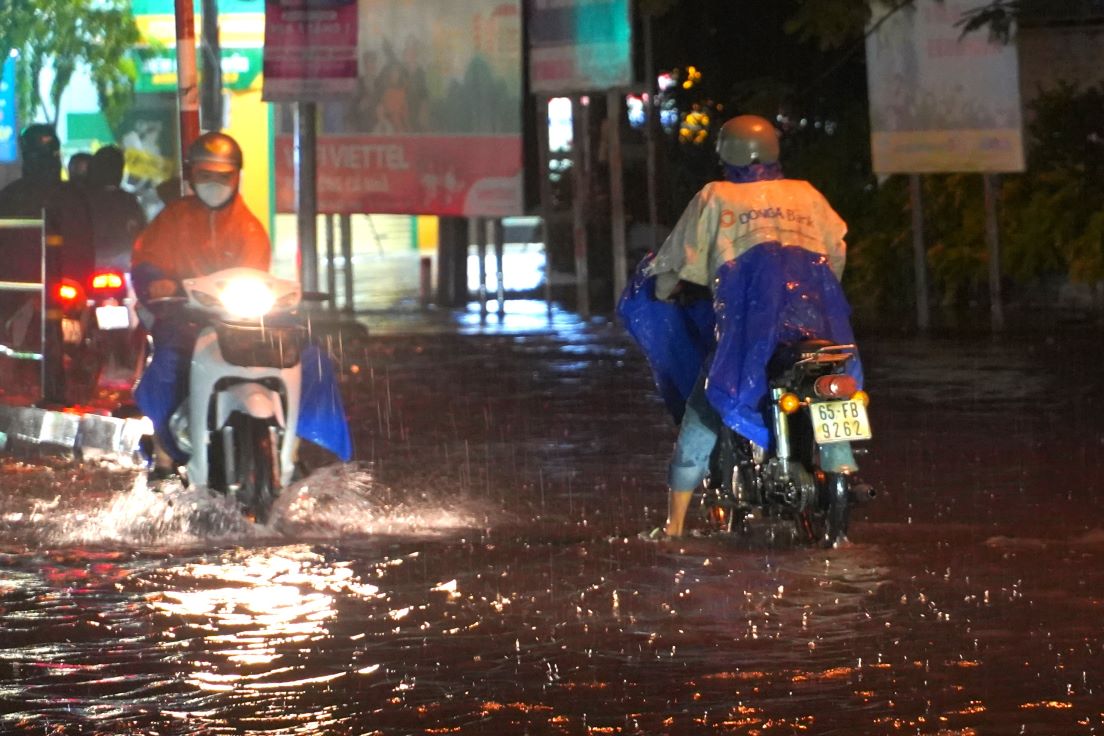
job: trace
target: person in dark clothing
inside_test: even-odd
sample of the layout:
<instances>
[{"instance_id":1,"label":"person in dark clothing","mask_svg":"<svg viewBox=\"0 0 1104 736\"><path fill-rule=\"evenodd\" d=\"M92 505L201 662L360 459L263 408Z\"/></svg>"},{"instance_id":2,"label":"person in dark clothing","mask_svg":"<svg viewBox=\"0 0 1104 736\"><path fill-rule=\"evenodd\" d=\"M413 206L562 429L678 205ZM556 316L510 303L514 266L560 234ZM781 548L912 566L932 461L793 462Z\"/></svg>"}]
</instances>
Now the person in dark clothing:
<instances>
[{"instance_id":1,"label":"person in dark clothing","mask_svg":"<svg viewBox=\"0 0 1104 736\"><path fill-rule=\"evenodd\" d=\"M90 213L84 193L77 185L61 180L60 142L52 125L36 124L26 128L20 136L20 150L22 161L22 176L0 191L0 218L41 218L45 210L48 232L62 238L62 271L65 276L83 283L91 273L94 261ZM16 248L6 247L0 250L0 256L8 266L14 265L13 259L37 272L34 267L42 258L38 246L31 253L24 243Z\"/></svg>"},{"instance_id":2,"label":"person in dark clothing","mask_svg":"<svg viewBox=\"0 0 1104 736\"><path fill-rule=\"evenodd\" d=\"M89 168L92 158L92 154L84 151L73 154L70 158L67 165L68 180L72 183L82 186L87 183Z\"/></svg>"},{"instance_id":3,"label":"person in dark clothing","mask_svg":"<svg viewBox=\"0 0 1104 736\"><path fill-rule=\"evenodd\" d=\"M118 146L110 145L99 148L93 157L89 168L87 194L91 211L95 213L92 227L96 266L100 268L109 267L127 271L135 240L147 224L144 210L134 194L121 188L124 169L124 154Z\"/></svg>"}]
</instances>

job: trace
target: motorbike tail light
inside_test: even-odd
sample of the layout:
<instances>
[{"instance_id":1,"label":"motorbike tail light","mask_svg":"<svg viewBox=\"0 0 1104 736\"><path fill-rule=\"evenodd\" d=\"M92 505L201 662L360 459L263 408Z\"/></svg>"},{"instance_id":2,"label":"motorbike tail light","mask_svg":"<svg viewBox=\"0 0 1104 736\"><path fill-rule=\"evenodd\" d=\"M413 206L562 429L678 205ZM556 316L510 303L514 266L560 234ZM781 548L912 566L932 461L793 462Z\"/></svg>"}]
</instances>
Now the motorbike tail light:
<instances>
[{"instance_id":1,"label":"motorbike tail light","mask_svg":"<svg viewBox=\"0 0 1104 736\"><path fill-rule=\"evenodd\" d=\"M92 279L91 284L93 290L108 290L112 291L117 290L123 287L124 282L122 274L115 272L102 272L94 275Z\"/></svg>"},{"instance_id":2,"label":"motorbike tail light","mask_svg":"<svg viewBox=\"0 0 1104 736\"><path fill-rule=\"evenodd\" d=\"M852 376L839 374L820 376L814 383L814 394L821 398L846 399L852 397L857 390L857 382Z\"/></svg>"},{"instance_id":3,"label":"motorbike tail light","mask_svg":"<svg viewBox=\"0 0 1104 736\"><path fill-rule=\"evenodd\" d=\"M784 393L778 400L778 404L783 413L790 414L796 412L801 405L801 401L799 397L792 393Z\"/></svg>"},{"instance_id":4,"label":"motorbike tail light","mask_svg":"<svg viewBox=\"0 0 1104 736\"><path fill-rule=\"evenodd\" d=\"M862 402L864 406L869 406L869 396L864 390L859 390L852 395L851 398L853 400Z\"/></svg>"},{"instance_id":5,"label":"motorbike tail light","mask_svg":"<svg viewBox=\"0 0 1104 736\"><path fill-rule=\"evenodd\" d=\"M80 296L80 289L76 285L66 282L62 282L56 288L55 293L59 301L64 305L68 306L77 300Z\"/></svg>"}]
</instances>

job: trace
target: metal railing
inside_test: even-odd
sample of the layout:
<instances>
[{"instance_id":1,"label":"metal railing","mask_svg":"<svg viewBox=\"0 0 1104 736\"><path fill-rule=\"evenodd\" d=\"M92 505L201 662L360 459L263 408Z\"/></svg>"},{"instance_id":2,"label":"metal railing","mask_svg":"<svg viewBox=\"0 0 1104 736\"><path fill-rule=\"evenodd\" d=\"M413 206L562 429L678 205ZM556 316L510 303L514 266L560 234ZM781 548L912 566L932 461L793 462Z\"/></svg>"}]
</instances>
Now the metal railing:
<instances>
[{"instance_id":1,"label":"metal railing","mask_svg":"<svg viewBox=\"0 0 1104 736\"><path fill-rule=\"evenodd\" d=\"M39 295L39 352L0 343L0 356L16 360L38 361L40 365L40 391L43 399L49 401L60 400L63 391L59 385L61 360L59 343L54 350L47 349L51 342L49 338L55 317L46 285L50 271L49 247L50 243L47 233L45 216L41 218L12 218L0 219L0 239L5 232L18 231L36 232L39 246L39 277L37 281L0 280L0 293L26 293ZM7 319L10 315L0 314L0 319ZM15 247L23 246L17 243Z\"/></svg>"}]
</instances>

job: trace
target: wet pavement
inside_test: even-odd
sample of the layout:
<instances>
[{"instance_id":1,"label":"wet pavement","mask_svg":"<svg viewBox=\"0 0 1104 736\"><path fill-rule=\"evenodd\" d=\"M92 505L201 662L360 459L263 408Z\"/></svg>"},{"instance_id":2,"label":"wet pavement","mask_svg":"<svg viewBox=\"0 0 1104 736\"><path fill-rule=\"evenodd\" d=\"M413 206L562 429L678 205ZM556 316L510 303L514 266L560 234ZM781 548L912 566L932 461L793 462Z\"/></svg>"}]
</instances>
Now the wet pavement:
<instances>
[{"instance_id":1,"label":"wet pavement","mask_svg":"<svg viewBox=\"0 0 1104 736\"><path fill-rule=\"evenodd\" d=\"M1101 346L1095 330L1052 337L919 339L859 333L867 368L874 438L862 462L880 497L855 513L849 547L827 551L795 547L782 537L652 544L635 537L664 516L663 474L674 433L639 355L617 327L556 316L551 325L534 312L482 330L475 315L376 325L372 337L343 344L344 390L357 441L357 463L321 469L282 496L270 527L257 527L200 491L175 489L155 495L130 473L61 462L0 460L0 733L563 734L1088 734L1104 732L1104 549Z\"/></svg>"}]
</instances>

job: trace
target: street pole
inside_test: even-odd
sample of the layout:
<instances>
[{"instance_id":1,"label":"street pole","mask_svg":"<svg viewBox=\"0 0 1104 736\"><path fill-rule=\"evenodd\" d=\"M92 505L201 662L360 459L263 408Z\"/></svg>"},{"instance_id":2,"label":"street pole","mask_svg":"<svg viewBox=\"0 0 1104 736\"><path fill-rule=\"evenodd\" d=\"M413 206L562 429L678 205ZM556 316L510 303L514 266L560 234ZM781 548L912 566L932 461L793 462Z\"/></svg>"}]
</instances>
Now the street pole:
<instances>
[{"instance_id":1,"label":"street pole","mask_svg":"<svg viewBox=\"0 0 1104 736\"><path fill-rule=\"evenodd\" d=\"M553 209L551 183L549 177L550 157L548 127L549 119L547 96L541 94L538 99L537 114L538 166L540 179L539 184L542 241L545 260L544 292L547 314L550 318L552 314L552 268L550 238L552 230L551 223Z\"/></svg>"},{"instance_id":2,"label":"street pole","mask_svg":"<svg viewBox=\"0 0 1104 736\"><path fill-rule=\"evenodd\" d=\"M994 332L1001 332L1004 328L1004 319L1001 282L1001 254L999 224L998 201L1000 185L999 175L989 173L983 174L985 211L985 229L989 260L989 284L991 325Z\"/></svg>"},{"instance_id":3,"label":"street pole","mask_svg":"<svg viewBox=\"0 0 1104 736\"><path fill-rule=\"evenodd\" d=\"M659 217L658 212L657 149L660 127L656 82L657 75L655 69L652 18L646 14L642 20L644 32L645 56L644 66L646 103L646 166L648 207L652 246L651 249L654 253L659 247L658 239Z\"/></svg>"},{"instance_id":4,"label":"street pole","mask_svg":"<svg viewBox=\"0 0 1104 736\"><path fill-rule=\"evenodd\" d=\"M317 165L316 144L317 125L316 102L295 102L295 136L294 157L297 224L301 263L300 277L302 289L308 292L317 292L319 288L317 240L317 187L316 183Z\"/></svg>"},{"instance_id":5,"label":"street pole","mask_svg":"<svg viewBox=\"0 0 1104 736\"><path fill-rule=\"evenodd\" d=\"M348 313L354 313L354 281L352 246L352 222L350 214L340 214L341 228L341 249L344 266L343 270L344 290L344 311Z\"/></svg>"},{"instance_id":6,"label":"street pole","mask_svg":"<svg viewBox=\"0 0 1104 736\"><path fill-rule=\"evenodd\" d=\"M179 120L181 163L185 161L188 147L199 135L199 93L197 79L194 7L192 0L175 0L175 19L177 62L177 93ZM182 171L181 182L181 191L184 196L188 194L187 176Z\"/></svg>"},{"instance_id":7,"label":"street pole","mask_svg":"<svg viewBox=\"0 0 1104 736\"><path fill-rule=\"evenodd\" d=\"M912 218L912 227L916 302L917 316L917 325L920 331L927 331L930 326L930 312L928 288L926 250L921 176L913 174L909 177Z\"/></svg>"},{"instance_id":8,"label":"street pole","mask_svg":"<svg viewBox=\"0 0 1104 736\"><path fill-rule=\"evenodd\" d=\"M623 110L623 93L612 90L607 92L607 117L609 149L609 186L612 245L613 277L613 303L616 304L625 286L627 270L624 188L623 183L623 163L620 128Z\"/></svg>"},{"instance_id":9,"label":"street pole","mask_svg":"<svg viewBox=\"0 0 1104 736\"><path fill-rule=\"evenodd\" d=\"M202 0L202 45L204 60L201 93L201 108L202 128L208 131L221 130L223 126L221 58L218 0Z\"/></svg>"},{"instance_id":10,"label":"street pole","mask_svg":"<svg viewBox=\"0 0 1104 736\"><path fill-rule=\"evenodd\" d=\"M575 264L577 299L577 310L580 316L586 319L590 317L588 259L588 242L586 222L587 202L589 195L589 181L584 141L589 132L587 112L590 106L582 104L581 96L573 96L572 102L573 142L572 146L573 168L573 237Z\"/></svg>"},{"instance_id":11,"label":"street pole","mask_svg":"<svg viewBox=\"0 0 1104 736\"><path fill-rule=\"evenodd\" d=\"M505 316L504 260L504 244L505 246L503 220L495 217L491 222L492 237L495 251L497 316L501 319Z\"/></svg>"}]
</instances>

